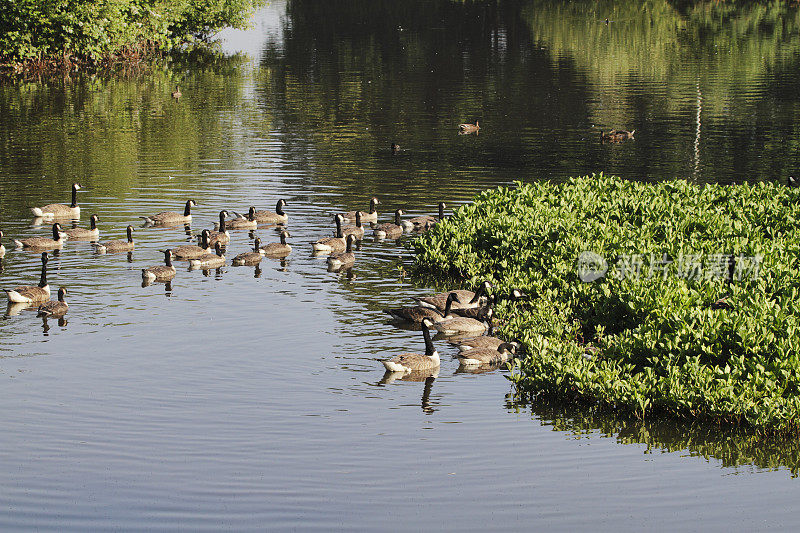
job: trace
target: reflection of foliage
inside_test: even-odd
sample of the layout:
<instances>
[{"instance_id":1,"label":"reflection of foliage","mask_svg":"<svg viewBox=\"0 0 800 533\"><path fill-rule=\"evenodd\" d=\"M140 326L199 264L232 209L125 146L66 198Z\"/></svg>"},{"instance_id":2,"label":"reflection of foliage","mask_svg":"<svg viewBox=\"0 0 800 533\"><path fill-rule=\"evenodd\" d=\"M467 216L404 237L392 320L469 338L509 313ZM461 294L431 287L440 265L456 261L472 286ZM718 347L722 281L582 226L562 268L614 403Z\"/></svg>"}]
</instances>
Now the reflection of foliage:
<instances>
[{"instance_id":1,"label":"reflection of foliage","mask_svg":"<svg viewBox=\"0 0 800 533\"><path fill-rule=\"evenodd\" d=\"M240 121L253 121L266 131L271 126L262 124L269 116L242 101L240 78L247 75L261 78L265 73L240 68L247 59L241 56L227 57L198 48L191 55L175 57L169 62L153 65L144 76L106 78L87 76L46 84L21 82L0 86L0 151L0 175L42 175L41 187L67 191L69 182L78 179L87 186L97 185L122 197L127 197L140 180L142 165L155 165L175 173L176 187L189 183L210 141L222 149L213 156L220 158L230 157L233 165L239 164L233 139L227 131L226 110L237 110ZM178 103L169 95L176 84L181 84L184 95ZM191 74L181 76L187 65L192 65Z\"/></svg>"},{"instance_id":2,"label":"reflection of foliage","mask_svg":"<svg viewBox=\"0 0 800 533\"><path fill-rule=\"evenodd\" d=\"M754 465L760 468L770 469L787 468L795 478L800 472L800 442L795 438L765 438L755 433L740 429L728 429L701 423L674 422L654 419L642 420L611 412L542 399L529 403L524 398L507 404L510 409L519 410L529 407L533 417L556 430L568 432L578 436L598 433L603 436L615 438L617 442L625 444L645 444L648 452L661 449L670 452L687 451L702 458L719 460L726 467Z\"/></svg>"},{"instance_id":3,"label":"reflection of foliage","mask_svg":"<svg viewBox=\"0 0 800 533\"><path fill-rule=\"evenodd\" d=\"M582 70L587 69L600 90L615 91L617 96L624 96L619 89L633 77L648 82L666 83L669 91L675 96L694 88L697 78L715 83L704 83L707 97L714 90L721 97L730 95L732 88L746 82L756 81L770 70L794 62L800 50L800 10L784 2L754 3L703 2L688 4L678 11L667 0L651 0L636 3L601 0L565 3L552 0L530 0L523 12L535 39L545 44L555 57L571 57ZM721 99L712 99L720 110L726 103ZM606 18L611 19L609 25L602 22Z\"/></svg>"}]
</instances>

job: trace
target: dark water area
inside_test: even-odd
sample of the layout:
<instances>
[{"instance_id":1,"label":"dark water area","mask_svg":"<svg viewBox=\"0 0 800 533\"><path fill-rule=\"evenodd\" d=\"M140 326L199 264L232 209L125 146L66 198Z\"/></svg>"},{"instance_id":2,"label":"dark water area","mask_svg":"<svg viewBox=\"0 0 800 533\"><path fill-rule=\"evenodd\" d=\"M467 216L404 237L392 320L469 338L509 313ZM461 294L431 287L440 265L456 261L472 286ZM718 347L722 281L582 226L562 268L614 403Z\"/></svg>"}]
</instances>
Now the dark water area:
<instances>
[{"instance_id":1,"label":"dark water area","mask_svg":"<svg viewBox=\"0 0 800 533\"><path fill-rule=\"evenodd\" d=\"M433 213L439 200L455 208L489 186L602 172L637 180L690 179L699 182L783 181L797 167L800 101L800 18L797 8L783 4L407 1L272 2L257 13L250 31L223 31L220 53L196 53L121 76L4 82L0 87L0 228L5 233L0 287L37 283L39 254L15 250L10 239L49 235L49 224L34 225L28 207L69 200L70 183L80 181L81 226L97 212L102 241L124 237L126 224L135 225L133 255L95 255L88 243L70 242L50 261L49 284L69 288L66 320L41 320L30 308L0 319L0 473L0 528L79 531L103 529L280 530L461 530L711 530L793 528L800 522L795 487L800 461L797 441L773 441L712 427L620 418L571 405L514 402L504 370L470 373L458 368L454 347L436 339L443 363L437 375L418 380L386 377L379 360L424 347L420 332L400 329L382 312L435 289L405 275L412 258L404 242L363 240L353 270L334 274L311 251L311 242L332 232L332 213L366 207L370 196L379 197L381 222L399 207L411 214ZM279 198L286 198L292 254L285 260L265 258L259 266L192 272L181 262L174 282L141 287L141 269L161 262L163 248L187 243L222 210L273 209ZM198 201L190 228L143 228L139 216L181 208L188 198ZM277 242L275 227L261 227L254 233L233 231L227 257L250 249L254 237ZM600 130L636 129L633 141L600 143ZM458 123L480 121L479 134L458 135ZM184 95L177 101L169 95L177 85Z\"/></svg>"}]
</instances>

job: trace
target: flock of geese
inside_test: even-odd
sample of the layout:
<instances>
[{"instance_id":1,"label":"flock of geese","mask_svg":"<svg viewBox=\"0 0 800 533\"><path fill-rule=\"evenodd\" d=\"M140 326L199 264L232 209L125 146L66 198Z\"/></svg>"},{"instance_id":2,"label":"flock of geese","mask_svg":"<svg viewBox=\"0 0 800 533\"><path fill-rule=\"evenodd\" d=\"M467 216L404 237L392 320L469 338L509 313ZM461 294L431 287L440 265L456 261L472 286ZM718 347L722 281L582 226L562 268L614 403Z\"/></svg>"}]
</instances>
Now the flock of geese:
<instances>
[{"instance_id":1,"label":"flock of geese","mask_svg":"<svg viewBox=\"0 0 800 533\"><path fill-rule=\"evenodd\" d=\"M505 362L516 354L520 346L518 342L507 342L492 335L494 305L503 297L490 293L493 287L487 280L475 291L459 290L417 298L414 306L385 310L393 319L421 326L425 344L425 353L403 353L382 362L387 371L404 373L427 372L439 369L440 359L430 336L430 329L436 329L458 346L460 363L465 366L494 365ZM290 234L286 229L289 217L284 210L287 204L284 199L279 199L274 212L250 207L246 214L222 210L214 230L205 229L197 236L198 244L179 245L162 250L164 262L141 270L143 286L155 282L169 282L178 274L173 261L187 261L191 268L216 269L228 264L223 249L230 241L230 230L255 230L261 225L272 225L279 229L280 241L264 245L259 238L255 238L252 251L240 253L231 260L234 266L257 266L264 257L285 258L292 252L292 246L286 242ZM69 308L65 298L68 291L63 286L57 290L57 300L51 300L51 290L47 280L48 252L59 250L69 241L89 241L97 254L131 253L135 247L132 224L126 227L127 239L99 242L98 215L92 214L89 219L90 228L75 227L64 230L59 222L80 220L81 212L76 198L81 186L76 182L72 186L72 200L70 204L50 204L30 210L39 221L52 222L52 237L41 236L12 240L17 248L41 253L41 273L38 285L21 286L5 290L10 305L37 306L38 316L63 318ZM393 222L378 223L378 197L369 200L369 210L336 214L333 219L335 226L334 236L320 238L312 244L314 255L326 254L329 270L336 271L349 268L357 261L353 246L366 235L365 223L369 223L376 239L396 239L407 233L423 233L445 218L446 205L441 201L438 206L438 216L425 215L403 220L403 209L396 209ZM192 220L192 208L198 204L190 198L185 204L183 211L166 211L142 217L144 227L167 227L189 224ZM514 301L526 297L521 291L515 290L505 297ZM0 230L0 258L6 253Z\"/></svg>"}]
</instances>

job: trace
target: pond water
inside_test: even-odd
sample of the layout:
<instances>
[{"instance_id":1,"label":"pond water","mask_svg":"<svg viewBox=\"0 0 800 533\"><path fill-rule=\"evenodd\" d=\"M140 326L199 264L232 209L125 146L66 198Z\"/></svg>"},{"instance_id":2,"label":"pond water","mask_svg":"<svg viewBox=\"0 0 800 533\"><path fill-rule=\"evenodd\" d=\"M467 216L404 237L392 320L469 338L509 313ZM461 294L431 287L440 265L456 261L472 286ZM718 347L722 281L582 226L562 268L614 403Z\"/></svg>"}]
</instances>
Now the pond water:
<instances>
[{"instance_id":1,"label":"pond water","mask_svg":"<svg viewBox=\"0 0 800 533\"><path fill-rule=\"evenodd\" d=\"M95 255L88 243L70 242L50 261L50 286L69 288L67 319L42 321L29 309L0 320L0 473L0 528L55 530L119 529L518 530L761 529L800 526L795 479L800 463L797 442L770 442L710 428L593 415L571 405L514 404L504 372L461 373L447 342L436 341L444 362L436 379L386 381L379 359L424 347L420 333L397 328L381 310L434 290L403 276L412 258L402 242L365 240L350 273L328 273L324 259L312 256L310 242L331 232L331 213L365 207L371 195L380 198L382 219L399 207L412 214L431 213L440 200L457 207L488 186L603 171L641 180L684 178L702 181L783 180L796 166L800 141L800 16L793 6L652 2L634 6L616 2L298 1L270 3L257 13L251 31L223 31L223 54L199 54L118 76L8 82L0 86L0 223L7 248L0 279L3 287L37 283L39 254L13 250L9 239L48 234L49 227L32 224L28 206L68 200L70 183L81 182L82 226L97 212L102 240L123 238L126 224L135 224L133 255ZM140 269L161 262L159 250L190 241L184 228L142 228L139 216L181 208L189 197L197 201L190 234L212 225L221 209L273 208L279 198L286 198L293 253L284 261L266 258L259 268L230 266L206 273L179 266L174 283L142 287ZM636 129L634 141L600 144L598 132L614 128ZM251 247L252 234L236 230L228 247L229 257ZM457 135L457 124L478 121L479 135ZM273 227L255 232L266 242L278 240ZM178 84L184 96L176 101L169 94Z\"/></svg>"}]
</instances>

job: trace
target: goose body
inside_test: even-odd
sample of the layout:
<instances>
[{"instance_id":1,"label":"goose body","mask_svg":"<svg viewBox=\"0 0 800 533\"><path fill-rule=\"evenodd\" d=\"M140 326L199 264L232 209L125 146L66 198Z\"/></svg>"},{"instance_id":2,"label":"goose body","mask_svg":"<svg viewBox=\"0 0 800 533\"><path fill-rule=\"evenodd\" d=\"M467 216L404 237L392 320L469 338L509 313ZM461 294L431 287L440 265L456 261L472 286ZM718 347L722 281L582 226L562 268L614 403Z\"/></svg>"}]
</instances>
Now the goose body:
<instances>
[{"instance_id":1,"label":"goose body","mask_svg":"<svg viewBox=\"0 0 800 533\"><path fill-rule=\"evenodd\" d=\"M202 268L206 269L213 268L217 268L225 265L226 260L221 249L221 245L218 241L215 245L215 253L207 253L195 259L191 259L189 263L192 268Z\"/></svg>"},{"instance_id":2,"label":"goose body","mask_svg":"<svg viewBox=\"0 0 800 533\"><path fill-rule=\"evenodd\" d=\"M95 243L94 248L96 253L111 253L130 252L134 250L133 231L133 226L128 225L126 229L127 236L127 240L114 240L103 243Z\"/></svg>"},{"instance_id":3,"label":"goose body","mask_svg":"<svg viewBox=\"0 0 800 533\"><path fill-rule=\"evenodd\" d=\"M377 222L378 216L376 206L381 202L375 197L370 198L370 208L369 212L360 212L361 216L362 222ZM355 217L356 211L351 211L346 213L342 214L343 218L348 221L354 221Z\"/></svg>"},{"instance_id":4,"label":"goose body","mask_svg":"<svg viewBox=\"0 0 800 533\"><path fill-rule=\"evenodd\" d=\"M459 124L459 134L466 134L477 133L480 129L479 122L476 120L475 124L465 123Z\"/></svg>"},{"instance_id":5,"label":"goose body","mask_svg":"<svg viewBox=\"0 0 800 533\"><path fill-rule=\"evenodd\" d=\"M142 278L144 282L163 281L169 281L173 279L176 273L176 270L172 264L172 250L168 249L163 251L165 258L165 265L160 265L142 269Z\"/></svg>"},{"instance_id":6,"label":"goose body","mask_svg":"<svg viewBox=\"0 0 800 533\"><path fill-rule=\"evenodd\" d=\"M287 205L285 199L279 199L276 205L276 211L274 212L268 210L256 211L255 216L257 223L268 224L286 224L288 221L288 215L284 212L283 208Z\"/></svg>"},{"instance_id":7,"label":"goose body","mask_svg":"<svg viewBox=\"0 0 800 533\"><path fill-rule=\"evenodd\" d=\"M65 300L66 290L63 286L58 291L58 297L57 301L47 301L39 306L38 309L37 316L44 317L61 317L65 315L69 308L69 307Z\"/></svg>"},{"instance_id":8,"label":"goose body","mask_svg":"<svg viewBox=\"0 0 800 533\"><path fill-rule=\"evenodd\" d=\"M629 139L633 139L634 137L635 130L628 131L626 130L612 130L608 132L603 132L602 129L600 134L601 142L605 141L612 142L621 142Z\"/></svg>"},{"instance_id":9,"label":"goose body","mask_svg":"<svg viewBox=\"0 0 800 533\"><path fill-rule=\"evenodd\" d=\"M19 240L14 239L15 245L19 248L24 248L40 250L46 250L61 249L66 241L66 236L61 230L60 224L54 223L52 228L53 234L53 238L35 237Z\"/></svg>"},{"instance_id":10,"label":"goose body","mask_svg":"<svg viewBox=\"0 0 800 533\"><path fill-rule=\"evenodd\" d=\"M201 245L183 245L172 248L172 255L173 259L182 260L189 260L197 258L208 253L211 248L209 244L209 230L205 229L200 233Z\"/></svg>"},{"instance_id":11,"label":"goose body","mask_svg":"<svg viewBox=\"0 0 800 533\"><path fill-rule=\"evenodd\" d=\"M464 308L457 308L453 310L453 313L459 316L470 318L481 319L484 317L488 309L494 307L496 297L492 295L488 297L488 299L482 296L478 302L485 301L485 304L478 307Z\"/></svg>"},{"instance_id":12,"label":"goose body","mask_svg":"<svg viewBox=\"0 0 800 533\"><path fill-rule=\"evenodd\" d=\"M334 218L336 225L336 236L334 237L323 238L318 240L312 245L315 252L340 252L346 250L346 242L343 236L342 225L343 215L337 214Z\"/></svg>"},{"instance_id":13,"label":"goose body","mask_svg":"<svg viewBox=\"0 0 800 533\"><path fill-rule=\"evenodd\" d=\"M280 232L280 243L270 243L263 247L261 247L261 252L266 255L272 257L286 257L291 253L292 247L286 243L286 238L291 235L285 230Z\"/></svg>"},{"instance_id":14,"label":"goose body","mask_svg":"<svg viewBox=\"0 0 800 533\"><path fill-rule=\"evenodd\" d=\"M426 230L440 221L444 219L444 210L447 205L443 202L439 202L438 206L439 212L439 218L429 215L424 215L416 217L403 221L402 224L406 231L417 230Z\"/></svg>"},{"instance_id":15,"label":"goose body","mask_svg":"<svg viewBox=\"0 0 800 533\"><path fill-rule=\"evenodd\" d=\"M462 352L457 355L460 365L471 366L498 364L508 361L516 352L516 348L514 344L510 343L502 343L496 349L492 348L475 348L466 352Z\"/></svg>"},{"instance_id":16,"label":"goose body","mask_svg":"<svg viewBox=\"0 0 800 533\"><path fill-rule=\"evenodd\" d=\"M139 217L145 220L145 225L152 226L159 226L174 225L191 222L192 218L191 212L191 208L197 205L195 201L190 199L186 202L183 214L172 211L164 211L148 217Z\"/></svg>"},{"instance_id":17,"label":"goose body","mask_svg":"<svg viewBox=\"0 0 800 533\"><path fill-rule=\"evenodd\" d=\"M240 266L247 265L251 266L260 263L264 256L264 252L260 249L261 242L259 238L256 238L254 242L254 251L241 253L234 257L231 263L235 266Z\"/></svg>"},{"instance_id":18,"label":"goose body","mask_svg":"<svg viewBox=\"0 0 800 533\"><path fill-rule=\"evenodd\" d=\"M354 235L358 239L362 239L365 233L364 227L362 223L361 212L355 212L355 226L349 226L342 229L342 233L345 238L348 235Z\"/></svg>"},{"instance_id":19,"label":"goose body","mask_svg":"<svg viewBox=\"0 0 800 533\"><path fill-rule=\"evenodd\" d=\"M411 307L384 309L385 312L394 318L399 320L416 323L421 323L426 318L434 320L442 318L442 314L438 310L417 306Z\"/></svg>"},{"instance_id":20,"label":"goose body","mask_svg":"<svg viewBox=\"0 0 800 533\"><path fill-rule=\"evenodd\" d=\"M2 239L4 235L1 229L0 232L0 258L1 258L5 255L6 249L4 245L2 243Z\"/></svg>"},{"instance_id":21,"label":"goose body","mask_svg":"<svg viewBox=\"0 0 800 533\"><path fill-rule=\"evenodd\" d=\"M68 237L69 240L82 241L89 241L98 240L100 232L96 224L99 219L97 215L93 214L90 218L90 229L82 228L73 228L65 230L64 232Z\"/></svg>"},{"instance_id":22,"label":"goose body","mask_svg":"<svg viewBox=\"0 0 800 533\"><path fill-rule=\"evenodd\" d=\"M476 348L487 348L496 349L505 341L497 337L493 336L493 328L491 325L487 333L489 334L485 336L481 336L468 340L462 340L451 342L451 344L456 345L461 352L469 351Z\"/></svg>"},{"instance_id":23,"label":"goose body","mask_svg":"<svg viewBox=\"0 0 800 533\"><path fill-rule=\"evenodd\" d=\"M337 253L333 253L327 258L327 262L330 267L336 269L345 268L353 265L355 260L355 256L352 249L353 244L356 239L354 235L348 235L346 241L346 248L345 252Z\"/></svg>"},{"instance_id":24,"label":"goose body","mask_svg":"<svg viewBox=\"0 0 800 533\"><path fill-rule=\"evenodd\" d=\"M7 295L9 303L19 303L30 304L43 302L49 300L50 296L50 289L46 278L47 270L48 256L46 252L43 252L41 258L42 265L41 270L40 281L38 286L20 286L13 289L4 289Z\"/></svg>"},{"instance_id":25,"label":"goose body","mask_svg":"<svg viewBox=\"0 0 800 533\"><path fill-rule=\"evenodd\" d=\"M77 203L77 192L82 187L77 183L72 183L72 201L70 205L58 204L50 204L40 207L34 207L30 208L34 216L43 218L46 220L52 220L58 218L80 218L80 208Z\"/></svg>"},{"instance_id":26,"label":"goose body","mask_svg":"<svg viewBox=\"0 0 800 533\"><path fill-rule=\"evenodd\" d=\"M432 343L429 330L430 324L430 320L426 319L423 322L423 337L425 342L426 350L424 354L414 353L403 353L396 356L391 359L382 361L386 369L393 372L408 372L437 369L440 365L440 358Z\"/></svg>"},{"instance_id":27,"label":"goose body","mask_svg":"<svg viewBox=\"0 0 800 533\"><path fill-rule=\"evenodd\" d=\"M377 225L374 230L374 234L376 238L383 239L383 238L394 239L403 235L404 229L401 223L401 216L403 212L402 208L395 211L395 223L385 223Z\"/></svg>"},{"instance_id":28,"label":"goose body","mask_svg":"<svg viewBox=\"0 0 800 533\"><path fill-rule=\"evenodd\" d=\"M459 298L460 302L454 305L454 308L468 308L479 307L480 303L480 297L484 295L492 286L488 281L484 281L476 292L465 290L457 290L443 293L439 293L432 296L416 298L416 300L420 306L443 310L445 306L448 296L451 292L455 292Z\"/></svg>"},{"instance_id":29,"label":"goose body","mask_svg":"<svg viewBox=\"0 0 800 533\"><path fill-rule=\"evenodd\" d=\"M792 188L800 186L800 182L793 176L789 176L787 182L788 180L788 185L791 189Z\"/></svg>"},{"instance_id":30,"label":"goose body","mask_svg":"<svg viewBox=\"0 0 800 533\"><path fill-rule=\"evenodd\" d=\"M219 231L209 231L208 236L208 244L212 247L218 243L222 244L226 244L230 242L230 235L227 229L227 223L226 218L229 214L227 210L222 210L219 214Z\"/></svg>"},{"instance_id":31,"label":"goose body","mask_svg":"<svg viewBox=\"0 0 800 533\"><path fill-rule=\"evenodd\" d=\"M243 229L252 230L257 229L258 223L255 216L256 210L254 206L250 206L247 216L236 213L237 217L226 222L227 229Z\"/></svg>"},{"instance_id":32,"label":"goose body","mask_svg":"<svg viewBox=\"0 0 800 533\"><path fill-rule=\"evenodd\" d=\"M443 318L434 322L433 327L445 335L462 335L481 334L486 330L487 326L483 321L476 319L457 316L446 316ZM485 314L487 320L490 320L493 312L490 307Z\"/></svg>"}]
</instances>

